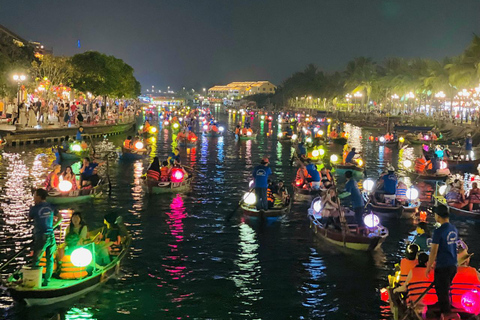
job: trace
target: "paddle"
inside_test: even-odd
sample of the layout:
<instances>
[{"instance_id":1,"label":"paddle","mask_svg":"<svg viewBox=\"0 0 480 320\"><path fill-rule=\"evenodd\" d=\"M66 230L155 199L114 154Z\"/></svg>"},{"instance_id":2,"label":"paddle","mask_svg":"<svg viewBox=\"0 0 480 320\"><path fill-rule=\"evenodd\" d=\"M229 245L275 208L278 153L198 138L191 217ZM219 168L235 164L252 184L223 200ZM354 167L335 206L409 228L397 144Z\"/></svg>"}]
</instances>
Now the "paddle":
<instances>
[{"instance_id":1,"label":"paddle","mask_svg":"<svg viewBox=\"0 0 480 320\"><path fill-rule=\"evenodd\" d=\"M238 204L232 212L227 215L225 220L228 222L233 216L235 213L243 203L243 197L239 202ZM248 193L250 193L254 190L252 189L254 188L250 189Z\"/></svg>"},{"instance_id":2,"label":"paddle","mask_svg":"<svg viewBox=\"0 0 480 320\"><path fill-rule=\"evenodd\" d=\"M91 135L89 133L88 136L90 138L91 146L92 144L93 154L94 155L96 154L96 150L95 149L93 140Z\"/></svg>"},{"instance_id":3,"label":"paddle","mask_svg":"<svg viewBox=\"0 0 480 320\"><path fill-rule=\"evenodd\" d=\"M187 166L183 165L183 167L191 170L195 172L204 176L205 176L204 173L203 173L199 171L194 169L194 168Z\"/></svg>"},{"instance_id":4,"label":"paddle","mask_svg":"<svg viewBox=\"0 0 480 320\"><path fill-rule=\"evenodd\" d=\"M0 271L2 270L9 264L24 251L28 248L29 248L29 245L34 241L31 241L26 244L15 254L10 258L3 264L0 267Z\"/></svg>"}]
</instances>

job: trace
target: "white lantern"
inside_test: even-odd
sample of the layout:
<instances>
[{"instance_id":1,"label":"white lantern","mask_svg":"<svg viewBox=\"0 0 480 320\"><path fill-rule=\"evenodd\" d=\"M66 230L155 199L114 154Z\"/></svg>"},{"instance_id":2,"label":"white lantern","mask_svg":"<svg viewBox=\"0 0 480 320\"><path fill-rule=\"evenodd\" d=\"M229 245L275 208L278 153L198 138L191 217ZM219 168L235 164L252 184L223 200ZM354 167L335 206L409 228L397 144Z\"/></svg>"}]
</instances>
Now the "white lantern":
<instances>
[{"instance_id":1,"label":"white lantern","mask_svg":"<svg viewBox=\"0 0 480 320\"><path fill-rule=\"evenodd\" d=\"M378 226L380 222L380 220L378 216L372 213L368 214L363 218L363 220L364 224L369 228L374 228Z\"/></svg>"},{"instance_id":2,"label":"white lantern","mask_svg":"<svg viewBox=\"0 0 480 320\"><path fill-rule=\"evenodd\" d=\"M373 179L366 179L363 183L363 189L367 191L368 192L372 191L375 184L375 183Z\"/></svg>"},{"instance_id":3,"label":"white lantern","mask_svg":"<svg viewBox=\"0 0 480 320\"><path fill-rule=\"evenodd\" d=\"M419 193L417 189L412 187L407 190L406 195L409 200L413 201L419 198Z\"/></svg>"}]
</instances>

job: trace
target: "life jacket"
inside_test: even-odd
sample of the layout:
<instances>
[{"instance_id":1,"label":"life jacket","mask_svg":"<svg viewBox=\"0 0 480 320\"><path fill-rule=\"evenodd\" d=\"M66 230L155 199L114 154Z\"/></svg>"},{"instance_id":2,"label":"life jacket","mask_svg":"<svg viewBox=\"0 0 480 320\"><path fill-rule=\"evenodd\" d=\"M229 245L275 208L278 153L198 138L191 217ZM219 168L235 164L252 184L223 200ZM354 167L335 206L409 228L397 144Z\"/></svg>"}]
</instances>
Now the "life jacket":
<instances>
[{"instance_id":1,"label":"life jacket","mask_svg":"<svg viewBox=\"0 0 480 320\"><path fill-rule=\"evenodd\" d=\"M218 130L217 126L213 125L211 128L212 131L217 132L218 132Z\"/></svg>"},{"instance_id":2,"label":"life jacket","mask_svg":"<svg viewBox=\"0 0 480 320\"><path fill-rule=\"evenodd\" d=\"M476 270L472 267L466 266L460 266L457 268L457 272L452 282L451 288L452 302L453 306L459 308L461 307L461 299L463 294L474 289L479 290L480 282L478 279Z\"/></svg>"},{"instance_id":3,"label":"life jacket","mask_svg":"<svg viewBox=\"0 0 480 320\"><path fill-rule=\"evenodd\" d=\"M179 134L178 132L177 139L185 139L186 137L185 133L181 132Z\"/></svg>"},{"instance_id":4,"label":"life jacket","mask_svg":"<svg viewBox=\"0 0 480 320\"><path fill-rule=\"evenodd\" d=\"M45 274L46 272L46 252L44 251L40 260L38 266L43 267L42 273ZM55 272L57 268L57 263L55 258L56 256L56 254L54 252L53 259L54 263L53 264L53 271Z\"/></svg>"},{"instance_id":5,"label":"life jacket","mask_svg":"<svg viewBox=\"0 0 480 320\"><path fill-rule=\"evenodd\" d=\"M189 132L188 136L188 140L192 141L196 140L197 137L196 136L193 132Z\"/></svg>"},{"instance_id":6,"label":"life jacket","mask_svg":"<svg viewBox=\"0 0 480 320\"><path fill-rule=\"evenodd\" d=\"M426 268L419 267L415 267L411 269L412 274L412 278L407 286L407 290L408 294L407 299L408 302L412 301L416 301L421 294L428 288L433 281L433 272L430 273L428 279L425 274ZM421 301L423 305L431 305L435 304L438 300L434 288L431 288L427 293L422 299Z\"/></svg>"},{"instance_id":7,"label":"life jacket","mask_svg":"<svg viewBox=\"0 0 480 320\"><path fill-rule=\"evenodd\" d=\"M160 173L158 171L152 170L148 170L147 173L147 178L150 178L157 181L160 179Z\"/></svg>"},{"instance_id":8,"label":"life jacket","mask_svg":"<svg viewBox=\"0 0 480 320\"><path fill-rule=\"evenodd\" d=\"M342 132L341 135L342 138L345 138L346 137L346 133L344 132Z\"/></svg>"},{"instance_id":9,"label":"life jacket","mask_svg":"<svg viewBox=\"0 0 480 320\"><path fill-rule=\"evenodd\" d=\"M336 137L337 139L338 135L335 131L331 131L333 132L330 132L330 137L335 139Z\"/></svg>"},{"instance_id":10,"label":"life jacket","mask_svg":"<svg viewBox=\"0 0 480 320\"><path fill-rule=\"evenodd\" d=\"M131 140L127 139L126 139L123 144L124 148L129 149L131 148Z\"/></svg>"},{"instance_id":11,"label":"life jacket","mask_svg":"<svg viewBox=\"0 0 480 320\"><path fill-rule=\"evenodd\" d=\"M235 134L238 135L240 132L240 128L237 127L235 130Z\"/></svg>"},{"instance_id":12,"label":"life jacket","mask_svg":"<svg viewBox=\"0 0 480 320\"><path fill-rule=\"evenodd\" d=\"M253 131L250 127L249 129L248 127L247 132L253 133Z\"/></svg>"},{"instance_id":13,"label":"life jacket","mask_svg":"<svg viewBox=\"0 0 480 320\"><path fill-rule=\"evenodd\" d=\"M162 166L160 170L161 170L161 181L168 181L169 179L169 168L166 166Z\"/></svg>"},{"instance_id":14,"label":"life jacket","mask_svg":"<svg viewBox=\"0 0 480 320\"><path fill-rule=\"evenodd\" d=\"M62 279L80 279L86 277L88 274L86 270L86 267L78 267L74 265L71 261L71 256L69 255L64 255L60 261L61 263L60 272L59 277Z\"/></svg>"},{"instance_id":15,"label":"life jacket","mask_svg":"<svg viewBox=\"0 0 480 320\"><path fill-rule=\"evenodd\" d=\"M245 128L244 128L241 130L242 134L243 135L247 135L248 130Z\"/></svg>"},{"instance_id":16,"label":"life jacket","mask_svg":"<svg viewBox=\"0 0 480 320\"><path fill-rule=\"evenodd\" d=\"M415 258L415 260L409 260L403 257L400 263L400 284L403 284L405 281L407 277L409 272L418 264L418 262Z\"/></svg>"},{"instance_id":17,"label":"life jacket","mask_svg":"<svg viewBox=\"0 0 480 320\"><path fill-rule=\"evenodd\" d=\"M306 168L299 168L297 171L296 177L296 181L301 181L303 186L304 182L305 184L305 180L308 176L308 172Z\"/></svg>"},{"instance_id":18,"label":"life jacket","mask_svg":"<svg viewBox=\"0 0 480 320\"><path fill-rule=\"evenodd\" d=\"M273 203L274 203L275 199L272 191L270 188L267 188L267 201Z\"/></svg>"},{"instance_id":19,"label":"life jacket","mask_svg":"<svg viewBox=\"0 0 480 320\"><path fill-rule=\"evenodd\" d=\"M320 171L321 177L321 181L323 182L327 182L327 180L331 182L332 181L333 181L331 174L329 170L327 170L326 174L322 174Z\"/></svg>"},{"instance_id":20,"label":"life jacket","mask_svg":"<svg viewBox=\"0 0 480 320\"><path fill-rule=\"evenodd\" d=\"M427 161L425 159L421 158L417 158L415 162L415 171L418 173L423 173L425 170L427 165Z\"/></svg>"}]
</instances>

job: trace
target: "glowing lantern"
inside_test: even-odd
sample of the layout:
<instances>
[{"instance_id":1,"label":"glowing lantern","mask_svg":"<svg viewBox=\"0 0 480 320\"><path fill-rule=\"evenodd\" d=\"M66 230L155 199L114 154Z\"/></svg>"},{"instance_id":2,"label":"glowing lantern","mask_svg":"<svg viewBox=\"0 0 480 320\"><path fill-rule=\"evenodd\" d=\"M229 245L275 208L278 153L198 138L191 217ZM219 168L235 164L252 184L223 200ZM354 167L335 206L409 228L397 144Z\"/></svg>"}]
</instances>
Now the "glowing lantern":
<instances>
[{"instance_id":1,"label":"glowing lantern","mask_svg":"<svg viewBox=\"0 0 480 320\"><path fill-rule=\"evenodd\" d=\"M469 313L477 315L480 313L480 296L479 292L475 289L464 293L461 298L461 303L464 309Z\"/></svg>"},{"instance_id":2,"label":"glowing lantern","mask_svg":"<svg viewBox=\"0 0 480 320\"><path fill-rule=\"evenodd\" d=\"M380 291L380 297L383 302L388 302L389 300L389 294L387 289L386 288L382 288Z\"/></svg>"},{"instance_id":3,"label":"glowing lantern","mask_svg":"<svg viewBox=\"0 0 480 320\"><path fill-rule=\"evenodd\" d=\"M360 165L360 167L363 166L364 163L362 159L357 159L356 161L359 167Z\"/></svg>"},{"instance_id":4,"label":"glowing lantern","mask_svg":"<svg viewBox=\"0 0 480 320\"><path fill-rule=\"evenodd\" d=\"M417 189L412 187L407 190L406 195L409 200L413 201L419 198L419 193Z\"/></svg>"},{"instance_id":5,"label":"glowing lantern","mask_svg":"<svg viewBox=\"0 0 480 320\"><path fill-rule=\"evenodd\" d=\"M447 187L447 185L443 185L441 186L440 186L438 190L440 194L440 195L444 195L446 191Z\"/></svg>"},{"instance_id":6,"label":"glowing lantern","mask_svg":"<svg viewBox=\"0 0 480 320\"><path fill-rule=\"evenodd\" d=\"M184 176L184 174L182 170L178 168L174 168L172 171L171 176L171 181L174 182L181 182L183 180Z\"/></svg>"},{"instance_id":7,"label":"glowing lantern","mask_svg":"<svg viewBox=\"0 0 480 320\"><path fill-rule=\"evenodd\" d=\"M283 137L283 133L279 133L278 136L278 138L282 138Z\"/></svg>"},{"instance_id":8,"label":"glowing lantern","mask_svg":"<svg viewBox=\"0 0 480 320\"><path fill-rule=\"evenodd\" d=\"M324 131L323 130L319 130L318 133L321 137L322 136L324 135Z\"/></svg>"},{"instance_id":9,"label":"glowing lantern","mask_svg":"<svg viewBox=\"0 0 480 320\"><path fill-rule=\"evenodd\" d=\"M169 121L165 121L164 124L164 125L168 126L169 125Z\"/></svg>"},{"instance_id":10,"label":"glowing lantern","mask_svg":"<svg viewBox=\"0 0 480 320\"><path fill-rule=\"evenodd\" d=\"M379 225L380 221L378 216L372 213L368 214L363 218L363 220L364 224L369 228L375 228Z\"/></svg>"},{"instance_id":11,"label":"glowing lantern","mask_svg":"<svg viewBox=\"0 0 480 320\"><path fill-rule=\"evenodd\" d=\"M425 135L424 138L424 140L429 140L429 136L427 135Z\"/></svg>"},{"instance_id":12,"label":"glowing lantern","mask_svg":"<svg viewBox=\"0 0 480 320\"><path fill-rule=\"evenodd\" d=\"M447 163L444 161L440 161L440 169L443 170L447 168Z\"/></svg>"},{"instance_id":13,"label":"glowing lantern","mask_svg":"<svg viewBox=\"0 0 480 320\"><path fill-rule=\"evenodd\" d=\"M311 143L312 142L312 138L310 137L309 136L306 140L307 143Z\"/></svg>"},{"instance_id":14,"label":"glowing lantern","mask_svg":"<svg viewBox=\"0 0 480 320\"><path fill-rule=\"evenodd\" d=\"M173 126L174 129L178 129L179 128L179 124L178 123L174 123Z\"/></svg>"},{"instance_id":15,"label":"glowing lantern","mask_svg":"<svg viewBox=\"0 0 480 320\"><path fill-rule=\"evenodd\" d=\"M204 125L203 128L203 130L206 130L204 131L208 130L208 126L206 125Z\"/></svg>"},{"instance_id":16,"label":"glowing lantern","mask_svg":"<svg viewBox=\"0 0 480 320\"><path fill-rule=\"evenodd\" d=\"M366 179L363 183L363 189L367 191L368 192L372 191L375 184L374 180L370 179Z\"/></svg>"},{"instance_id":17,"label":"glowing lantern","mask_svg":"<svg viewBox=\"0 0 480 320\"><path fill-rule=\"evenodd\" d=\"M251 136L252 134L251 130L250 132L249 130L247 133L247 136Z\"/></svg>"},{"instance_id":18,"label":"glowing lantern","mask_svg":"<svg viewBox=\"0 0 480 320\"><path fill-rule=\"evenodd\" d=\"M294 122L295 120L296 119L292 118L291 117L290 122Z\"/></svg>"},{"instance_id":19,"label":"glowing lantern","mask_svg":"<svg viewBox=\"0 0 480 320\"><path fill-rule=\"evenodd\" d=\"M405 168L410 168L412 166L412 162L409 160L405 160L404 159L403 164Z\"/></svg>"},{"instance_id":20,"label":"glowing lantern","mask_svg":"<svg viewBox=\"0 0 480 320\"><path fill-rule=\"evenodd\" d=\"M93 259L92 253L89 250L82 247L74 250L71 254L70 258L73 265L77 267L84 267L89 266Z\"/></svg>"},{"instance_id":21,"label":"glowing lantern","mask_svg":"<svg viewBox=\"0 0 480 320\"><path fill-rule=\"evenodd\" d=\"M278 123L282 123L282 119L280 117L278 120Z\"/></svg>"},{"instance_id":22,"label":"glowing lantern","mask_svg":"<svg viewBox=\"0 0 480 320\"><path fill-rule=\"evenodd\" d=\"M384 136L381 136L379 139L380 142L383 143L385 142L385 140Z\"/></svg>"},{"instance_id":23,"label":"glowing lantern","mask_svg":"<svg viewBox=\"0 0 480 320\"><path fill-rule=\"evenodd\" d=\"M313 150L312 152L312 156L316 158L317 157L319 157L320 153L318 150Z\"/></svg>"},{"instance_id":24,"label":"glowing lantern","mask_svg":"<svg viewBox=\"0 0 480 320\"><path fill-rule=\"evenodd\" d=\"M331 154L330 161L334 163L338 161L338 156L334 154L332 156Z\"/></svg>"},{"instance_id":25,"label":"glowing lantern","mask_svg":"<svg viewBox=\"0 0 480 320\"><path fill-rule=\"evenodd\" d=\"M243 198L244 202L249 205L252 205L256 203L256 195L254 193L250 192L249 192L245 194Z\"/></svg>"},{"instance_id":26,"label":"glowing lantern","mask_svg":"<svg viewBox=\"0 0 480 320\"><path fill-rule=\"evenodd\" d=\"M297 187L300 187L302 185L303 181L304 180L299 180L301 179L297 180L296 179L295 183Z\"/></svg>"},{"instance_id":27,"label":"glowing lantern","mask_svg":"<svg viewBox=\"0 0 480 320\"><path fill-rule=\"evenodd\" d=\"M262 114L261 119L264 120L265 116L263 115Z\"/></svg>"},{"instance_id":28,"label":"glowing lantern","mask_svg":"<svg viewBox=\"0 0 480 320\"><path fill-rule=\"evenodd\" d=\"M144 148L144 146L143 142L139 141L137 141L134 146L135 148L135 149L139 150Z\"/></svg>"},{"instance_id":29,"label":"glowing lantern","mask_svg":"<svg viewBox=\"0 0 480 320\"><path fill-rule=\"evenodd\" d=\"M323 149L319 149L319 152L321 156L323 156L325 152Z\"/></svg>"},{"instance_id":30,"label":"glowing lantern","mask_svg":"<svg viewBox=\"0 0 480 320\"><path fill-rule=\"evenodd\" d=\"M319 213L321 209L321 200L316 200L313 204L313 209L315 213Z\"/></svg>"},{"instance_id":31,"label":"glowing lantern","mask_svg":"<svg viewBox=\"0 0 480 320\"><path fill-rule=\"evenodd\" d=\"M426 211L422 211L419 213L419 217L420 221L421 221L425 222L427 217L427 213Z\"/></svg>"},{"instance_id":32,"label":"glowing lantern","mask_svg":"<svg viewBox=\"0 0 480 320\"><path fill-rule=\"evenodd\" d=\"M71 150L74 152L81 152L82 150L81 146L78 144L74 144L71 146Z\"/></svg>"},{"instance_id":33,"label":"glowing lantern","mask_svg":"<svg viewBox=\"0 0 480 320\"><path fill-rule=\"evenodd\" d=\"M149 132L153 134L157 132L157 128L155 127L150 127L149 131L151 131Z\"/></svg>"},{"instance_id":34,"label":"glowing lantern","mask_svg":"<svg viewBox=\"0 0 480 320\"><path fill-rule=\"evenodd\" d=\"M405 139L404 137L400 137L399 140L400 143L404 143Z\"/></svg>"},{"instance_id":35,"label":"glowing lantern","mask_svg":"<svg viewBox=\"0 0 480 320\"><path fill-rule=\"evenodd\" d=\"M71 182L67 180L62 180L61 182L60 180L58 187L61 192L68 192L72 190L73 186Z\"/></svg>"},{"instance_id":36,"label":"glowing lantern","mask_svg":"<svg viewBox=\"0 0 480 320\"><path fill-rule=\"evenodd\" d=\"M224 132L224 127L219 127L219 131L221 132Z\"/></svg>"}]
</instances>

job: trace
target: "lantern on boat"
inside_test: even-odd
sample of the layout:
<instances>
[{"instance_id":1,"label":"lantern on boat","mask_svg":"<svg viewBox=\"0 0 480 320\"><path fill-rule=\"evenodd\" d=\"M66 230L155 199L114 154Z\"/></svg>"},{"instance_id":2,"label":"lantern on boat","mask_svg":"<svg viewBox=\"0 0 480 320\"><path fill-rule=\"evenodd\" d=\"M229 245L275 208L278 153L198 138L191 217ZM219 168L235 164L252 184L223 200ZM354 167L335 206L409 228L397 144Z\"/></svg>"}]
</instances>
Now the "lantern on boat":
<instances>
[{"instance_id":1,"label":"lantern on boat","mask_svg":"<svg viewBox=\"0 0 480 320\"><path fill-rule=\"evenodd\" d=\"M313 150L312 152L312 156L316 158L319 157L320 153L318 150Z\"/></svg>"},{"instance_id":2,"label":"lantern on boat","mask_svg":"<svg viewBox=\"0 0 480 320\"><path fill-rule=\"evenodd\" d=\"M447 165L446 161L440 161L440 169L442 170L447 169Z\"/></svg>"},{"instance_id":3,"label":"lantern on boat","mask_svg":"<svg viewBox=\"0 0 480 320\"><path fill-rule=\"evenodd\" d=\"M81 152L82 150L81 145L79 144L72 144L71 149L74 152Z\"/></svg>"},{"instance_id":4,"label":"lantern on boat","mask_svg":"<svg viewBox=\"0 0 480 320\"><path fill-rule=\"evenodd\" d=\"M295 181L296 186L299 187L303 184L303 180L299 179Z\"/></svg>"},{"instance_id":5,"label":"lantern on boat","mask_svg":"<svg viewBox=\"0 0 480 320\"><path fill-rule=\"evenodd\" d=\"M278 138L282 138L283 137L283 133L278 133Z\"/></svg>"},{"instance_id":6,"label":"lantern on boat","mask_svg":"<svg viewBox=\"0 0 480 320\"><path fill-rule=\"evenodd\" d=\"M313 209L315 213L319 213L321 209L322 205L321 207L321 200L319 199L317 200L315 200L313 204Z\"/></svg>"},{"instance_id":7,"label":"lantern on boat","mask_svg":"<svg viewBox=\"0 0 480 320\"><path fill-rule=\"evenodd\" d=\"M475 288L474 290L468 291L463 294L461 298L461 303L464 309L469 313L477 315L480 313L480 294Z\"/></svg>"},{"instance_id":8,"label":"lantern on boat","mask_svg":"<svg viewBox=\"0 0 480 320\"><path fill-rule=\"evenodd\" d=\"M385 141L385 137L384 136L380 136L382 137L379 137L379 141L382 143L386 142Z\"/></svg>"},{"instance_id":9,"label":"lantern on boat","mask_svg":"<svg viewBox=\"0 0 480 320\"><path fill-rule=\"evenodd\" d=\"M76 249L71 253L71 254L70 258L73 265L77 267L84 267L89 266L93 259L92 253L88 249L81 247Z\"/></svg>"},{"instance_id":10,"label":"lantern on boat","mask_svg":"<svg viewBox=\"0 0 480 320\"><path fill-rule=\"evenodd\" d=\"M399 141L400 143L404 143L405 139L404 137L399 137Z\"/></svg>"},{"instance_id":11,"label":"lantern on boat","mask_svg":"<svg viewBox=\"0 0 480 320\"><path fill-rule=\"evenodd\" d=\"M157 128L155 127L150 127L149 131L150 131L151 134L153 134L157 132Z\"/></svg>"},{"instance_id":12,"label":"lantern on boat","mask_svg":"<svg viewBox=\"0 0 480 320\"><path fill-rule=\"evenodd\" d=\"M261 120L264 120L265 116L263 114L261 117Z\"/></svg>"},{"instance_id":13,"label":"lantern on boat","mask_svg":"<svg viewBox=\"0 0 480 320\"><path fill-rule=\"evenodd\" d=\"M306 140L307 143L312 143L312 138L310 137L309 136Z\"/></svg>"},{"instance_id":14,"label":"lantern on boat","mask_svg":"<svg viewBox=\"0 0 480 320\"><path fill-rule=\"evenodd\" d=\"M243 200L246 204L251 205L255 204L256 202L256 195L254 193L250 192L249 192L244 195Z\"/></svg>"},{"instance_id":15,"label":"lantern on boat","mask_svg":"<svg viewBox=\"0 0 480 320\"><path fill-rule=\"evenodd\" d=\"M298 136L295 134L293 134L291 138L292 140L296 140Z\"/></svg>"},{"instance_id":16,"label":"lantern on boat","mask_svg":"<svg viewBox=\"0 0 480 320\"><path fill-rule=\"evenodd\" d=\"M338 159L339 159L337 155L333 154L332 156L331 154L330 161L334 163L338 161Z\"/></svg>"},{"instance_id":17,"label":"lantern on boat","mask_svg":"<svg viewBox=\"0 0 480 320\"><path fill-rule=\"evenodd\" d=\"M183 170L178 168L174 168L172 171L171 176L171 181L175 183L181 182L183 180L184 176Z\"/></svg>"},{"instance_id":18,"label":"lantern on boat","mask_svg":"<svg viewBox=\"0 0 480 320\"><path fill-rule=\"evenodd\" d=\"M376 215L372 213L365 215L363 219L364 224L369 228L375 228L379 225L380 221L379 217Z\"/></svg>"},{"instance_id":19,"label":"lantern on boat","mask_svg":"<svg viewBox=\"0 0 480 320\"><path fill-rule=\"evenodd\" d=\"M323 130L319 130L318 133L321 137L322 136L324 135L324 131Z\"/></svg>"},{"instance_id":20,"label":"lantern on boat","mask_svg":"<svg viewBox=\"0 0 480 320\"><path fill-rule=\"evenodd\" d=\"M167 119L164 123L164 125L168 126L169 125L169 121Z\"/></svg>"},{"instance_id":21,"label":"lantern on boat","mask_svg":"<svg viewBox=\"0 0 480 320\"><path fill-rule=\"evenodd\" d=\"M383 302L388 302L389 300L389 294L387 289L386 288L382 288L380 291L380 297Z\"/></svg>"},{"instance_id":22,"label":"lantern on boat","mask_svg":"<svg viewBox=\"0 0 480 320\"><path fill-rule=\"evenodd\" d=\"M438 190L439 194L443 196L446 192L447 186L448 185L444 185L440 186Z\"/></svg>"},{"instance_id":23,"label":"lantern on boat","mask_svg":"<svg viewBox=\"0 0 480 320\"><path fill-rule=\"evenodd\" d=\"M250 131L248 131L247 134L247 136L252 136L252 132Z\"/></svg>"},{"instance_id":24,"label":"lantern on boat","mask_svg":"<svg viewBox=\"0 0 480 320\"><path fill-rule=\"evenodd\" d=\"M325 150L321 148L317 151L319 151L321 157L322 156L325 154Z\"/></svg>"},{"instance_id":25,"label":"lantern on boat","mask_svg":"<svg viewBox=\"0 0 480 320\"><path fill-rule=\"evenodd\" d=\"M412 164L411 160L404 160L403 162L403 166L406 168L410 168L412 165Z\"/></svg>"},{"instance_id":26,"label":"lantern on boat","mask_svg":"<svg viewBox=\"0 0 480 320\"><path fill-rule=\"evenodd\" d=\"M411 187L407 190L406 194L408 200L413 201L419 198L419 193L417 189L413 187Z\"/></svg>"},{"instance_id":27,"label":"lantern on boat","mask_svg":"<svg viewBox=\"0 0 480 320\"><path fill-rule=\"evenodd\" d=\"M375 184L375 183L373 179L366 179L363 183L363 189L367 191L368 192L372 191Z\"/></svg>"},{"instance_id":28,"label":"lantern on boat","mask_svg":"<svg viewBox=\"0 0 480 320\"><path fill-rule=\"evenodd\" d=\"M72 190L73 186L72 182L71 182L67 180L62 180L61 182L60 180L58 187L61 192L70 192Z\"/></svg>"},{"instance_id":29,"label":"lantern on boat","mask_svg":"<svg viewBox=\"0 0 480 320\"><path fill-rule=\"evenodd\" d=\"M224 132L224 127L220 126L222 127L219 127L219 132Z\"/></svg>"},{"instance_id":30,"label":"lantern on boat","mask_svg":"<svg viewBox=\"0 0 480 320\"><path fill-rule=\"evenodd\" d=\"M174 129L178 129L179 128L179 124L178 123L174 123L173 126Z\"/></svg>"},{"instance_id":31,"label":"lantern on boat","mask_svg":"<svg viewBox=\"0 0 480 320\"><path fill-rule=\"evenodd\" d=\"M206 125L204 125L203 128L203 130L206 130L204 131L208 130L208 126Z\"/></svg>"},{"instance_id":32,"label":"lantern on boat","mask_svg":"<svg viewBox=\"0 0 480 320\"><path fill-rule=\"evenodd\" d=\"M362 159L357 159L356 161L359 167L362 167L364 163Z\"/></svg>"}]
</instances>

